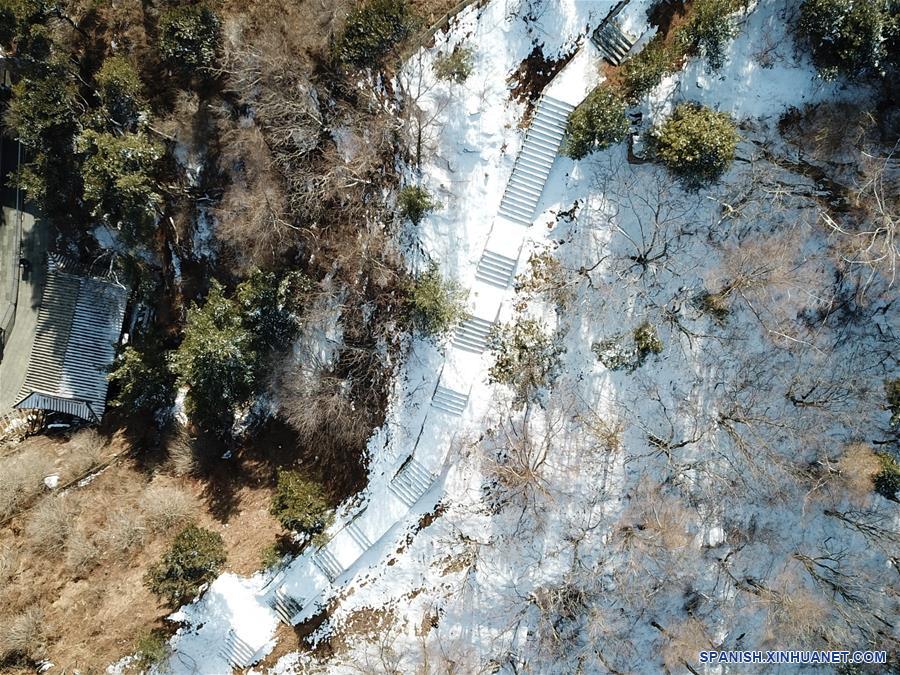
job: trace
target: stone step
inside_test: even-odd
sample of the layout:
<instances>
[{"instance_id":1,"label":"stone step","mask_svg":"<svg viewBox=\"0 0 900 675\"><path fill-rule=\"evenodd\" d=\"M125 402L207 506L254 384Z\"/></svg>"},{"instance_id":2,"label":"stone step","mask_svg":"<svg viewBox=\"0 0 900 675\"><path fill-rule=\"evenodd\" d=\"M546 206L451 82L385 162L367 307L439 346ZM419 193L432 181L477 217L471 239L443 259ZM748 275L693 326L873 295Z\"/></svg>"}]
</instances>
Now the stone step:
<instances>
[{"instance_id":1,"label":"stone step","mask_svg":"<svg viewBox=\"0 0 900 675\"><path fill-rule=\"evenodd\" d=\"M431 473L414 458L410 457L397 473L391 481L390 486L391 490L409 507L413 506L430 488L436 477Z\"/></svg>"},{"instance_id":2,"label":"stone step","mask_svg":"<svg viewBox=\"0 0 900 675\"><path fill-rule=\"evenodd\" d=\"M225 643L219 653L231 666L242 669L251 666L257 660L253 658L258 650L255 650L235 633L233 629L230 629L226 637Z\"/></svg>"},{"instance_id":3,"label":"stone step","mask_svg":"<svg viewBox=\"0 0 900 675\"><path fill-rule=\"evenodd\" d=\"M373 544L362 530L358 522L359 515L357 518L350 522L347 527L347 532L354 541L365 553Z\"/></svg>"},{"instance_id":4,"label":"stone step","mask_svg":"<svg viewBox=\"0 0 900 675\"><path fill-rule=\"evenodd\" d=\"M431 406L457 416L461 415L465 408L468 400L468 395L439 385L436 389L432 399Z\"/></svg>"},{"instance_id":5,"label":"stone step","mask_svg":"<svg viewBox=\"0 0 900 675\"><path fill-rule=\"evenodd\" d=\"M487 347L488 340L493 323L476 317L470 317L459 325L454 336L453 345L459 348L479 354L484 352Z\"/></svg>"},{"instance_id":6,"label":"stone step","mask_svg":"<svg viewBox=\"0 0 900 675\"><path fill-rule=\"evenodd\" d=\"M283 587L278 587L270 598L270 606L276 613L281 621L288 625L293 625L293 618L302 611L304 600L298 600L287 594Z\"/></svg>"},{"instance_id":7,"label":"stone step","mask_svg":"<svg viewBox=\"0 0 900 675\"><path fill-rule=\"evenodd\" d=\"M327 546L323 546L313 555L312 559L314 563L323 573L328 579L332 582L344 571L336 557L327 548Z\"/></svg>"},{"instance_id":8,"label":"stone step","mask_svg":"<svg viewBox=\"0 0 900 675\"><path fill-rule=\"evenodd\" d=\"M517 262L515 259L485 250L476 270L476 278L500 287L505 288L509 285L514 274Z\"/></svg>"}]
</instances>

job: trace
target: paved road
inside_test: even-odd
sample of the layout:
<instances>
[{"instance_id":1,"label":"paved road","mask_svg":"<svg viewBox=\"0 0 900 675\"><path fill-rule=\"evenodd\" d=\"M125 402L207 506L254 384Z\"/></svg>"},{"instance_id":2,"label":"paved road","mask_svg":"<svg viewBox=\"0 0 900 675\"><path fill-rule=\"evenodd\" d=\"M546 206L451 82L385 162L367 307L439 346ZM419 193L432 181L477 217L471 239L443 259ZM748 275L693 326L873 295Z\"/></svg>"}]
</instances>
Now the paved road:
<instances>
[{"instance_id":1,"label":"paved road","mask_svg":"<svg viewBox=\"0 0 900 675\"><path fill-rule=\"evenodd\" d=\"M46 254L48 243L48 229L42 221L37 221L30 214L22 212L22 245L21 256L27 258L31 263L31 272L25 277L21 277L18 289L15 323L6 343L0 365L0 414L6 412L16 401L15 399L24 380L33 343L43 287L46 276ZM3 207L4 230L12 224L16 215L15 209ZM2 259L0 265L6 265L8 260ZM18 273L18 259L15 262Z\"/></svg>"}]
</instances>

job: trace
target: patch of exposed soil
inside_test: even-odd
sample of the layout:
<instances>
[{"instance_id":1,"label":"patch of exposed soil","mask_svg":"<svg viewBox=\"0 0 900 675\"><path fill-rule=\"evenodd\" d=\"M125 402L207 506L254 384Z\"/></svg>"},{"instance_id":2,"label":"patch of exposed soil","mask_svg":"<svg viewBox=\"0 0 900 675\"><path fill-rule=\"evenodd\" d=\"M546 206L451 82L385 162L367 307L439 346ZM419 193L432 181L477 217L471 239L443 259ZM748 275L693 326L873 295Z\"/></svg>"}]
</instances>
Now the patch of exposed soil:
<instances>
[{"instance_id":1,"label":"patch of exposed soil","mask_svg":"<svg viewBox=\"0 0 900 675\"><path fill-rule=\"evenodd\" d=\"M528 125L536 103L541 93L553 78L575 55L577 47L557 58L549 58L544 55L542 45L536 45L531 52L520 64L514 73L509 77L508 82L511 92L511 100L517 100L526 104L526 111L520 126L524 127Z\"/></svg>"}]
</instances>

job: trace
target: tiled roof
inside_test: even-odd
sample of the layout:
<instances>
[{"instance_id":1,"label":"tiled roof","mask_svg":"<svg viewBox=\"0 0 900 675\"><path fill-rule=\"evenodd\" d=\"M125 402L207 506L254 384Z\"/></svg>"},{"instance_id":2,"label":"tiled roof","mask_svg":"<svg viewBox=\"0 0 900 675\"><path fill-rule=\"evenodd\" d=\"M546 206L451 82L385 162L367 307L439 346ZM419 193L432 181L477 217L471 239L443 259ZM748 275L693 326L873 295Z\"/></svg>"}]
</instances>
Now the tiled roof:
<instances>
[{"instance_id":1,"label":"tiled roof","mask_svg":"<svg viewBox=\"0 0 900 675\"><path fill-rule=\"evenodd\" d=\"M127 301L128 290L117 283L72 273L69 266L51 258L26 379L20 392L16 408L37 408L74 415L90 421L99 421L104 412L108 385L107 375L115 355L115 346L119 339Z\"/></svg>"}]
</instances>

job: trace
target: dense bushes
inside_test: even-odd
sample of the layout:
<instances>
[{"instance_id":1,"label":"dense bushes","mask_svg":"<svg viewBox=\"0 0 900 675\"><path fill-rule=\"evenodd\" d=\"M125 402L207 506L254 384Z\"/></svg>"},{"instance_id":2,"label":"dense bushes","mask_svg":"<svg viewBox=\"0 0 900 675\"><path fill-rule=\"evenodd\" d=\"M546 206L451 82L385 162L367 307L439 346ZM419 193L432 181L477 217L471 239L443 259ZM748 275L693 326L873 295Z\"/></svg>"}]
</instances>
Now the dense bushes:
<instances>
[{"instance_id":1,"label":"dense bushes","mask_svg":"<svg viewBox=\"0 0 900 675\"><path fill-rule=\"evenodd\" d=\"M733 121L727 114L717 112L700 105L687 103L679 105L661 127L651 132L650 145L657 158L661 161L674 173L693 185L698 185L716 180L726 170L733 159L738 137Z\"/></svg>"},{"instance_id":2,"label":"dense bushes","mask_svg":"<svg viewBox=\"0 0 900 675\"><path fill-rule=\"evenodd\" d=\"M223 538L217 533L190 524L179 533L159 563L151 568L144 579L151 591L165 598L171 606L176 607L191 599L202 585L214 579L226 561Z\"/></svg>"},{"instance_id":3,"label":"dense bushes","mask_svg":"<svg viewBox=\"0 0 900 675\"><path fill-rule=\"evenodd\" d=\"M277 486L271 502L270 513L277 518L285 529L311 536L319 535L328 528L333 520L333 516L321 485L314 481L308 479L298 472L287 470L278 471Z\"/></svg>"},{"instance_id":4,"label":"dense bushes","mask_svg":"<svg viewBox=\"0 0 900 675\"><path fill-rule=\"evenodd\" d=\"M893 56L887 52L892 30L896 30L897 10L883 0L806 0L801 5L798 26L798 37L810 49L813 61L823 76L831 78L839 74L851 76L864 72L877 72L883 68L885 59Z\"/></svg>"},{"instance_id":5,"label":"dense bushes","mask_svg":"<svg viewBox=\"0 0 900 675\"><path fill-rule=\"evenodd\" d=\"M897 501L897 494L900 489L900 463L890 454L886 452L876 453L880 462L880 470L874 477L873 481L875 490L885 498Z\"/></svg>"},{"instance_id":6,"label":"dense bushes","mask_svg":"<svg viewBox=\"0 0 900 675\"><path fill-rule=\"evenodd\" d=\"M95 78L101 100L111 118L118 124L126 128L134 125L140 106L140 101L142 94L142 85L136 70L128 59L123 56L111 56L104 61Z\"/></svg>"},{"instance_id":7,"label":"dense bushes","mask_svg":"<svg viewBox=\"0 0 900 675\"><path fill-rule=\"evenodd\" d=\"M569 117L563 149L564 154L575 159L580 159L595 150L603 149L614 143L620 142L626 135L629 127L627 118L625 101L611 89L602 85L592 91L586 99Z\"/></svg>"},{"instance_id":8,"label":"dense bushes","mask_svg":"<svg viewBox=\"0 0 900 675\"><path fill-rule=\"evenodd\" d=\"M360 68L377 65L393 46L407 36L415 25L405 0L369 0L350 13L343 31L335 44L335 55L339 61Z\"/></svg>"},{"instance_id":9,"label":"dense bushes","mask_svg":"<svg viewBox=\"0 0 900 675\"><path fill-rule=\"evenodd\" d=\"M421 186L407 185L401 189L398 195L398 209L402 217L410 220L414 225L418 225L426 215L437 208L439 204L433 200L429 192Z\"/></svg>"},{"instance_id":10,"label":"dense bushes","mask_svg":"<svg viewBox=\"0 0 900 675\"><path fill-rule=\"evenodd\" d=\"M105 220L111 225L135 238L145 238L155 223L157 207L161 205L162 198L157 189L156 166L164 152L163 146L143 133L112 134L87 130L78 138L77 148L85 157L83 165L84 199L91 207L94 216Z\"/></svg>"},{"instance_id":11,"label":"dense bushes","mask_svg":"<svg viewBox=\"0 0 900 675\"><path fill-rule=\"evenodd\" d=\"M432 266L429 270L419 276L409 286L409 320L414 331L426 336L438 336L446 333L466 317L465 302L467 294L455 281L444 281L436 266Z\"/></svg>"},{"instance_id":12,"label":"dense bushes","mask_svg":"<svg viewBox=\"0 0 900 675\"><path fill-rule=\"evenodd\" d=\"M161 57L173 67L189 74L200 69L209 68L215 64L221 41L221 32L220 19L213 10L203 4L178 6L167 10L160 16L158 28L159 34L158 46Z\"/></svg>"},{"instance_id":13,"label":"dense bushes","mask_svg":"<svg viewBox=\"0 0 900 675\"><path fill-rule=\"evenodd\" d=\"M664 76L674 71L680 55L676 47L666 43L660 39L655 39L650 41L644 49L627 60L622 66L623 86L626 95L629 100L636 100L648 93L661 82Z\"/></svg>"},{"instance_id":14,"label":"dense bushes","mask_svg":"<svg viewBox=\"0 0 900 675\"><path fill-rule=\"evenodd\" d=\"M561 359L564 349L558 342L555 336L545 331L540 321L520 317L512 323L495 325L490 338L494 361L488 373L489 382L509 385L514 391L516 405L523 405L537 400L542 390L549 388L561 369Z\"/></svg>"},{"instance_id":15,"label":"dense bushes","mask_svg":"<svg viewBox=\"0 0 900 675\"><path fill-rule=\"evenodd\" d=\"M180 386L188 387L187 408L190 415L209 430L221 432L229 426L237 406L244 404L255 391L261 377L261 367L270 350L287 348L297 331L298 296L306 286L307 279L299 273L291 273L279 278L276 274L257 272L238 286L233 298L227 298L221 285L214 281L204 304L192 306L188 311L183 341L170 360Z\"/></svg>"},{"instance_id":16,"label":"dense bushes","mask_svg":"<svg viewBox=\"0 0 900 675\"><path fill-rule=\"evenodd\" d=\"M726 45L737 35L737 26L731 15L739 8L739 3L734 0L696 0L688 21L679 33L679 38L691 53L698 53L705 57L711 69L716 70L723 65Z\"/></svg>"},{"instance_id":17,"label":"dense bushes","mask_svg":"<svg viewBox=\"0 0 900 675\"><path fill-rule=\"evenodd\" d=\"M451 53L441 55L435 58L434 65L435 74L439 79L447 80L458 84L464 82L468 78L472 71L473 65L473 52L472 48L466 46L458 45Z\"/></svg>"},{"instance_id":18,"label":"dense bushes","mask_svg":"<svg viewBox=\"0 0 900 675\"><path fill-rule=\"evenodd\" d=\"M630 342L624 335L618 334L594 343L591 348L597 358L603 365L611 370L625 370L630 373L641 367L649 356L659 354L664 350L664 345L653 325L645 321L632 331Z\"/></svg>"}]
</instances>

